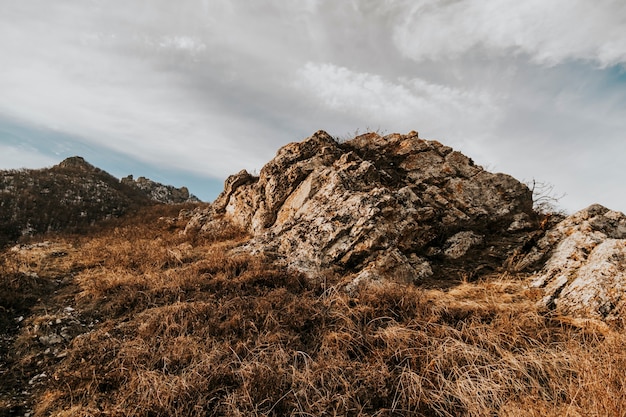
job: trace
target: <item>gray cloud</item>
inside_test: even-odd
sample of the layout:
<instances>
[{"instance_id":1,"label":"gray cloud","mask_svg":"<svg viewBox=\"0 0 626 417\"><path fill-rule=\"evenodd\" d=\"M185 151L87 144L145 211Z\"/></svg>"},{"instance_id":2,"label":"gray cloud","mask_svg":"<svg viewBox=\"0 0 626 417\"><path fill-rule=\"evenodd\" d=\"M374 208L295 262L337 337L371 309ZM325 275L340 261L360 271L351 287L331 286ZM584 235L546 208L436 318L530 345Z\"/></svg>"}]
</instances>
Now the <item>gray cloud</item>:
<instances>
[{"instance_id":1,"label":"gray cloud","mask_svg":"<svg viewBox=\"0 0 626 417\"><path fill-rule=\"evenodd\" d=\"M415 127L415 123L420 120L420 129L432 132L439 132L458 137L478 135L477 126L482 130L492 128L499 115L499 110L495 100L488 92L465 90L432 83L420 78L400 78L392 81L375 74L354 72L344 67L340 67L330 64L318 64L309 62L298 70L298 80L296 84L307 95L318 99L320 105L331 110L368 120L371 126L383 126L408 131Z\"/></svg>"},{"instance_id":2,"label":"gray cloud","mask_svg":"<svg viewBox=\"0 0 626 417\"><path fill-rule=\"evenodd\" d=\"M221 179L243 168L256 171L285 143L304 138L320 128L339 136L370 128L388 132L418 130L423 137L434 138L462 150L481 163L524 179L537 178L554 183L558 190L569 194L563 201L570 211L597 201L626 211L626 199L618 192L626 177L618 168L624 149L626 79L618 68L626 62L626 9L621 1L477 1L354 0L349 2L268 0L252 3L241 0L121 1L26 0L5 3L0 18L0 118L67 134L77 140L167 172ZM54 157L35 143L53 139L35 135L25 148L0 137L2 167L15 157L36 166Z\"/></svg>"},{"instance_id":3,"label":"gray cloud","mask_svg":"<svg viewBox=\"0 0 626 417\"><path fill-rule=\"evenodd\" d=\"M394 39L402 52L415 60L462 56L476 48L491 53L501 54L522 53L529 55L532 61L541 64L554 65L568 59L579 59L592 60L603 66L618 64L626 60L626 38L621 34L626 23L626 4L619 0L604 0L591 3L584 0L553 0L549 1L535 0L527 1L507 0L492 2L477 0L453 1L423 1L415 1L410 7L403 24L399 25L394 32Z\"/></svg>"}]
</instances>

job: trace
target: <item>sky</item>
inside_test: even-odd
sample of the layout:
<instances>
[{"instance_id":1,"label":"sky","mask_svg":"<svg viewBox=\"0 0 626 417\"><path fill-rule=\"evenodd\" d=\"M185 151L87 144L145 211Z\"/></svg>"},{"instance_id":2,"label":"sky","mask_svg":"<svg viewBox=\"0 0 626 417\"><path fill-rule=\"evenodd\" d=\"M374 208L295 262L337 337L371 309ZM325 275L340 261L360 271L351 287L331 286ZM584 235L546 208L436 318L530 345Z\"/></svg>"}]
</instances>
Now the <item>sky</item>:
<instances>
[{"instance_id":1,"label":"sky","mask_svg":"<svg viewBox=\"0 0 626 417\"><path fill-rule=\"evenodd\" d=\"M384 134L418 131L421 138L437 140L460 151L490 171L507 173L522 181L549 184L560 209L571 213L596 202L626 213L626 2L621 0L269 0L0 0L0 169L49 167L74 154L120 178L130 174L177 186L186 186L201 199L211 202L222 189L226 177L243 169L256 173L286 143L302 140L321 129L342 140L371 130Z\"/></svg>"}]
</instances>

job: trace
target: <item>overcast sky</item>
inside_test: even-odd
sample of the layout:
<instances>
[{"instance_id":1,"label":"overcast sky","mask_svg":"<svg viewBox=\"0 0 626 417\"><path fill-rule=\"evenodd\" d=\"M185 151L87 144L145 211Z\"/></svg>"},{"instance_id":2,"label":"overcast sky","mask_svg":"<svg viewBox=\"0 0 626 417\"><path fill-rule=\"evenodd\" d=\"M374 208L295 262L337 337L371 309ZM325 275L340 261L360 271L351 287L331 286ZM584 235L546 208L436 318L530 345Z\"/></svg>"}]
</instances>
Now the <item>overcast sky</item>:
<instances>
[{"instance_id":1,"label":"overcast sky","mask_svg":"<svg viewBox=\"0 0 626 417\"><path fill-rule=\"evenodd\" d=\"M296 0L0 0L0 169L48 167L76 154L118 177L132 174L179 186L186 185L200 198L211 202L221 190L224 178L244 168L256 172L286 143L305 139L320 128L341 139L373 129L385 133L419 131L421 138L434 139L461 151L491 171L504 172L526 181L534 179L552 184L556 194L565 194L559 206L571 213L595 202L626 212L626 2L622 0Z\"/></svg>"}]
</instances>

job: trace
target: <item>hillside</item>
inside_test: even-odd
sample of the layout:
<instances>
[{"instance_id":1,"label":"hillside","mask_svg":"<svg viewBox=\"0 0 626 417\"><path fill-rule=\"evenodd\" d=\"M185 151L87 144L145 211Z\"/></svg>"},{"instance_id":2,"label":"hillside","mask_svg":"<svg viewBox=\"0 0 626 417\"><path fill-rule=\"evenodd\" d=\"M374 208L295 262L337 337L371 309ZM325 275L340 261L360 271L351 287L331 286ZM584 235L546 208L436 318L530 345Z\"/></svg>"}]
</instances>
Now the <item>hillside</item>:
<instances>
[{"instance_id":1,"label":"hillside","mask_svg":"<svg viewBox=\"0 0 626 417\"><path fill-rule=\"evenodd\" d=\"M508 175L489 173L467 157L438 142L419 139L416 134L379 136L371 133L340 144L322 131L302 141L284 146L256 177L243 171L227 179L223 193L210 205L145 205L83 231L35 237L0 253L1 296L0 301L0 415L61 416L237 416L241 415L456 416L622 416L626 412L624 302L621 297L626 258L626 215L595 205L567 217L535 213L529 188Z\"/></svg>"},{"instance_id":2,"label":"hillside","mask_svg":"<svg viewBox=\"0 0 626 417\"><path fill-rule=\"evenodd\" d=\"M87 227L100 220L113 218L146 205L157 203L170 203L198 202L197 198L189 194L186 188L178 189L153 182L144 178L133 181L131 176L121 181L104 171L93 166L80 157L71 157L50 168L34 170L20 170L0 171L0 246L15 241L20 237L52 231Z\"/></svg>"}]
</instances>

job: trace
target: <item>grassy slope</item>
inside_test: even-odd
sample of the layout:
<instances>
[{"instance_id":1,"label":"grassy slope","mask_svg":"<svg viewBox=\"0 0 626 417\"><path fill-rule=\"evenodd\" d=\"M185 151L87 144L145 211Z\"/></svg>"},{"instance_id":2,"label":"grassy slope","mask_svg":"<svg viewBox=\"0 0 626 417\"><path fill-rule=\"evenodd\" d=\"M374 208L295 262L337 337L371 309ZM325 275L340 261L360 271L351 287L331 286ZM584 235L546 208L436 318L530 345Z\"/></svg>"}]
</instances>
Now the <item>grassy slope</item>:
<instances>
[{"instance_id":1,"label":"grassy slope","mask_svg":"<svg viewBox=\"0 0 626 417\"><path fill-rule=\"evenodd\" d=\"M6 251L0 259L0 278L3 291L0 308L5 343L0 380L0 416L32 409L35 415L76 416L296 415L301 416L334 415L375 416L407 415L540 416L626 416L624 331L543 314L535 309L534 294L525 287L523 277L506 275L475 283L460 283L447 291L389 284L350 296L338 288L339 277L323 276L311 281L276 266L259 256L229 255L227 250L247 237L230 227L204 236L185 236L179 233L182 224L157 218L176 215L177 208L153 207L133 217L115 221L88 236L47 236L54 243L21 251Z\"/></svg>"}]
</instances>

